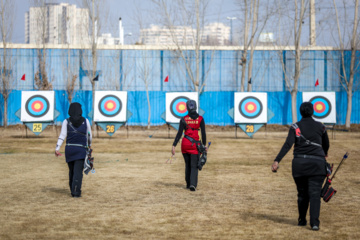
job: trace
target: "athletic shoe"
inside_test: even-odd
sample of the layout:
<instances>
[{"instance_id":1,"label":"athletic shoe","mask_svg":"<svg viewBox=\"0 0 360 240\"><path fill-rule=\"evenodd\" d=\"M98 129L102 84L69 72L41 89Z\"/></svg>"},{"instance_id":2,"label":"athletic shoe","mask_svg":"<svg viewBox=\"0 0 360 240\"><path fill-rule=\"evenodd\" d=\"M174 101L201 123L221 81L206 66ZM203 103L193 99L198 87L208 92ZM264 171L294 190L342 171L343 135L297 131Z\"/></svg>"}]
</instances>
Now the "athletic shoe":
<instances>
[{"instance_id":1,"label":"athletic shoe","mask_svg":"<svg viewBox=\"0 0 360 240\"><path fill-rule=\"evenodd\" d=\"M307 221L305 220L303 220L299 219L298 222L298 226L306 226L307 225Z\"/></svg>"},{"instance_id":2,"label":"athletic shoe","mask_svg":"<svg viewBox=\"0 0 360 240\"><path fill-rule=\"evenodd\" d=\"M313 225L311 229L315 231L318 231L319 229L319 227L315 225L314 226Z\"/></svg>"},{"instance_id":3,"label":"athletic shoe","mask_svg":"<svg viewBox=\"0 0 360 240\"><path fill-rule=\"evenodd\" d=\"M195 186L191 185L190 187L190 191L196 191L196 190Z\"/></svg>"}]
</instances>

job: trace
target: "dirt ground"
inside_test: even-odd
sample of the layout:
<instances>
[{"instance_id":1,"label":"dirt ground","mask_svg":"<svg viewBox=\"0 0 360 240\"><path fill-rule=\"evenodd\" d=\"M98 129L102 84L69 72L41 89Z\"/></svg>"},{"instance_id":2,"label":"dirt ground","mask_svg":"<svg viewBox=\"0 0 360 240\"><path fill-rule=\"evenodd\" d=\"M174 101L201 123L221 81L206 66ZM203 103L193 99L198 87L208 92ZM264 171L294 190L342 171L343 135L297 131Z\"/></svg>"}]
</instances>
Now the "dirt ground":
<instances>
[{"instance_id":1,"label":"dirt ground","mask_svg":"<svg viewBox=\"0 0 360 240\"><path fill-rule=\"evenodd\" d=\"M291 163L292 151L288 153L281 163L278 173L271 173L270 166L286 138L288 126L265 126L251 139L238 129L237 139L235 139L234 127L207 127L207 137L212 144L208 154L208 161L199 175L199 184L196 192L191 192L185 188L184 171L184 164L178 144L174 162L166 164L176 132L173 128L168 132L167 126L153 127L149 130L139 127L121 128L110 138L104 131L94 132L93 146L95 161L95 174L84 175L82 197L77 199L71 198L68 185L68 170L64 157L55 158L54 151L59 131L50 125L39 137L28 131L28 138L23 127L19 125L5 129L0 127L0 161L1 165L0 184L0 239L360 239L360 174L359 158L360 132L329 131L330 141L329 161L337 166L346 151L350 152L350 156L339 171L332 185L339 191L329 203L322 202L320 232L311 231L309 226L297 227L297 201L295 185L291 175ZM60 151L64 152L64 144Z\"/></svg>"}]
</instances>

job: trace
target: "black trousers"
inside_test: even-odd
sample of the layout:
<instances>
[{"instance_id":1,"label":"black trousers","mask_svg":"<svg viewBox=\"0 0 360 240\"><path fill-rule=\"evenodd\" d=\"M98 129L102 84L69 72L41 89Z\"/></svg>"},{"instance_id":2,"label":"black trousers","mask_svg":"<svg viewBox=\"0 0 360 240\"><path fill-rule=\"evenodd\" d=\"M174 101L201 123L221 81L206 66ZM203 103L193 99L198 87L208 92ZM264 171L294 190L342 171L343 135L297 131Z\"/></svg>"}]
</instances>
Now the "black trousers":
<instances>
[{"instance_id":1,"label":"black trousers","mask_svg":"<svg viewBox=\"0 0 360 240\"><path fill-rule=\"evenodd\" d=\"M310 203L310 226L315 226L313 225L319 226L320 222L319 219L320 211L321 199L320 195L323 182L324 182L325 176L308 176L304 177L294 177L295 182L297 187L298 195L298 201L299 221L306 221L306 215Z\"/></svg>"},{"instance_id":2,"label":"black trousers","mask_svg":"<svg viewBox=\"0 0 360 240\"><path fill-rule=\"evenodd\" d=\"M191 185L195 187L196 188L197 187L198 177L198 166L197 168L198 160L198 155L196 154L191 154L183 153L183 155L185 163L185 179L187 188L189 188Z\"/></svg>"},{"instance_id":3,"label":"black trousers","mask_svg":"<svg viewBox=\"0 0 360 240\"><path fill-rule=\"evenodd\" d=\"M80 160L77 160L69 162L68 161L69 173L69 186L71 191L71 195L76 197L80 197L81 195L81 190L83 174L84 160L84 159Z\"/></svg>"}]
</instances>

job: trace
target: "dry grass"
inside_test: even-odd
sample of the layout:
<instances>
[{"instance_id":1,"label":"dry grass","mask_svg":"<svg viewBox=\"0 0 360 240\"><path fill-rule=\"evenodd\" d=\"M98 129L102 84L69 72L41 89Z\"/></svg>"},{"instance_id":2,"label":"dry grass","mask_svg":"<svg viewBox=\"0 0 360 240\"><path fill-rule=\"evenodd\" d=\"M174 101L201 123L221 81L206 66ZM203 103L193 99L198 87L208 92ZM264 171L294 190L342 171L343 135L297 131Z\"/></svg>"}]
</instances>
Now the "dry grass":
<instances>
[{"instance_id":1,"label":"dry grass","mask_svg":"<svg viewBox=\"0 0 360 240\"><path fill-rule=\"evenodd\" d=\"M222 129L208 128L208 139L213 142L208 156L209 160L199 175L198 191L192 192L185 189L184 172L184 165L178 145L175 161L171 164L164 164L169 156L175 131L171 129L171 139L167 138L167 128L161 128L154 133L155 128L145 132L139 128L131 129L127 139L124 127L111 138L103 132L99 132L99 138L95 138L93 143L96 173L84 176L83 187L83 197L79 199L71 198L68 187L68 170L64 158L55 158L53 153L57 138L55 130L50 127L38 137L29 132L30 138L23 138L25 130L16 128L0 129L0 161L1 165L0 186L0 239L360 239L360 195L358 190L360 183L358 157L360 141L360 132L337 132L335 140L331 139L330 162L338 163L346 150L351 153L334 181L334 186L339 192L329 203L323 203L321 211L321 231L312 232L309 227L297 227L296 189L291 174L291 152L286 156L277 174L271 173L270 166L285 139L287 132L261 131L250 139L238 131L239 139L234 139L233 128Z\"/></svg>"}]
</instances>

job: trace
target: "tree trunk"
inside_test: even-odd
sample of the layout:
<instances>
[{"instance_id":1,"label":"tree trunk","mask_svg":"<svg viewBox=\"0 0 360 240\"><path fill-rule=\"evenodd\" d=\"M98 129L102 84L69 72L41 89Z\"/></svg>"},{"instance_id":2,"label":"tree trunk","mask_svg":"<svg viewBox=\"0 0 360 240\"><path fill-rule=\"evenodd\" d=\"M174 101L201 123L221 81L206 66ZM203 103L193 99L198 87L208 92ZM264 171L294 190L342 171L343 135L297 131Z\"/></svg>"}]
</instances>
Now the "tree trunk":
<instances>
[{"instance_id":1,"label":"tree trunk","mask_svg":"<svg viewBox=\"0 0 360 240\"><path fill-rule=\"evenodd\" d=\"M241 78L241 84L240 91L243 92L245 91L245 82L246 66L246 58L247 50L244 50L242 55L241 62L242 69Z\"/></svg>"},{"instance_id":2,"label":"tree trunk","mask_svg":"<svg viewBox=\"0 0 360 240\"><path fill-rule=\"evenodd\" d=\"M4 120L3 118L4 124L5 129L7 127L8 115L7 117L8 113L8 96L4 96Z\"/></svg>"},{"instance_id":3,"label":"tree trunk","mask_svg":"<svg viewBox=\"0 0 360 240\"><path fill-rule=\"evenodd\" d=\"M346 128L350 128L351 117L352 105L352 94L353 84L355 72L355 62L356 54L357 42L358 16L358 12L359 0L356 0L355 5L354 21L352 37L351 42L351 56L350 69L350 73L347 91L347 101L348 99L347 108L346 119L345 126Z\"/></svg>"},{"instance_id":4,"label":"tree trunk","mask_svg":"<svg viewBox=\"0 0 360 240\"><path fill-rule=\"evenodd\" d=\"M252 91L252 74L253 60L253 56L254 52L253 47L254 49L253 45L252 48L250 52L250 57L248 67L248 87L247 91L250 92Z\"/></svg>"},{"instance_id":5,"label":"tree trunk","mask_svg":"<svg viewBox=\"0 0 360 240\"><path fill-rule=\"evenodd\" d=\"M92 129L95 130L94 114L95 104L95 82L91 80L92 90L92 112L93 110L92 115Z\"/></svg>"},{"instance_id":6,"label":"tree trunk","mask_svg":"<svg viewBox=\"0 0 360 240\"><path fill-rule=\"evenodd\" d=\"M150 129L151 113L151 107L149 95L148 87L146 84L147 103L148 101L148 129Z\"/></svg>"},{"instance_id":7,"label":"tree trunk","mask_svg":"<svg viewBox=\"0 0 360 240\"><path fill-rule=\"evenodd\" d=\"M297 108L296 104L297 100L297 91L293 90L292 92L291 90L291 103L292 117L292 121L293 123L297 122Z\"/></svg>"},{"instance_id":8,"label":"tree trunk","mask_svg":"<svg viewBox=\"0 0 360 240\"><path fill-rule=\"evenodd\" d=\"M350 127L351 114L352 108L352 85L350 88L350 85L347 91L347 111L346 115L345 128L349 129Z\"/></svg>"}]
</instances>

